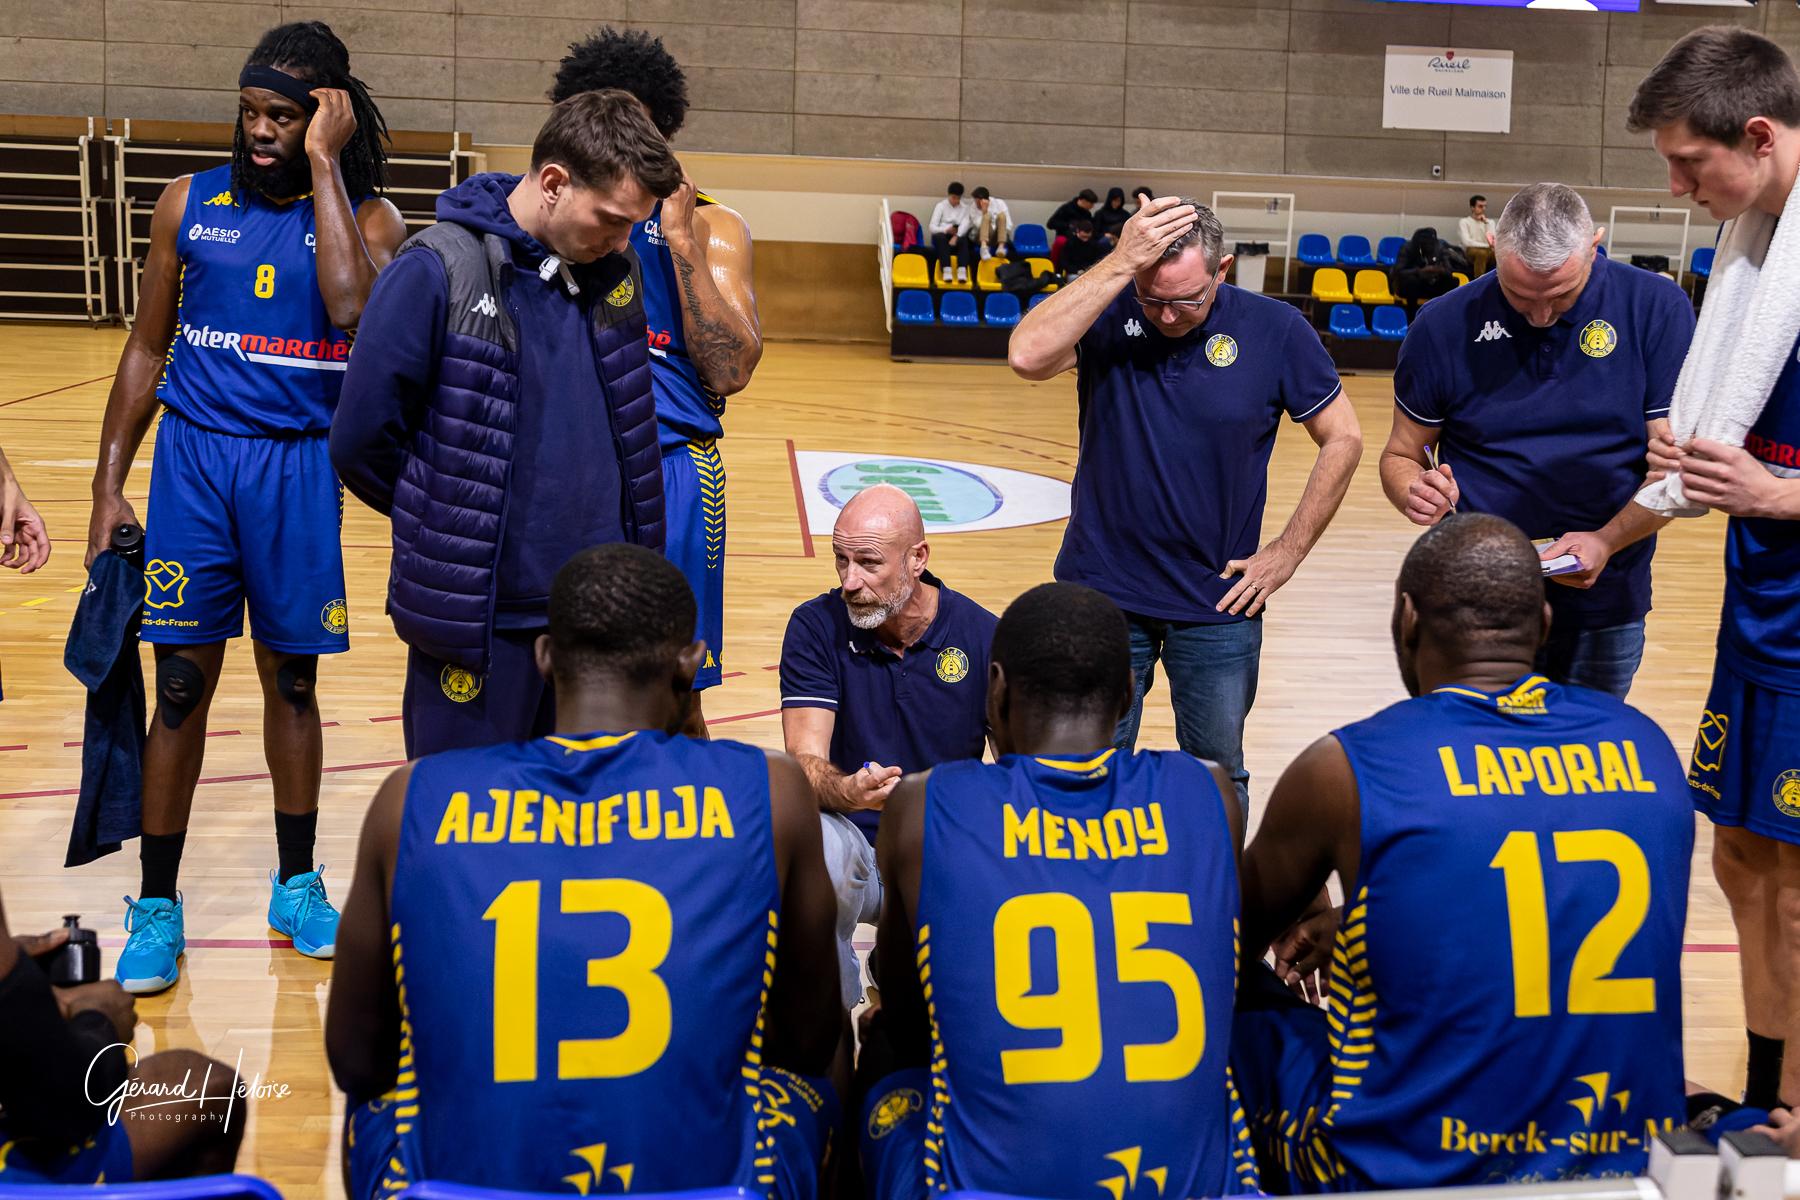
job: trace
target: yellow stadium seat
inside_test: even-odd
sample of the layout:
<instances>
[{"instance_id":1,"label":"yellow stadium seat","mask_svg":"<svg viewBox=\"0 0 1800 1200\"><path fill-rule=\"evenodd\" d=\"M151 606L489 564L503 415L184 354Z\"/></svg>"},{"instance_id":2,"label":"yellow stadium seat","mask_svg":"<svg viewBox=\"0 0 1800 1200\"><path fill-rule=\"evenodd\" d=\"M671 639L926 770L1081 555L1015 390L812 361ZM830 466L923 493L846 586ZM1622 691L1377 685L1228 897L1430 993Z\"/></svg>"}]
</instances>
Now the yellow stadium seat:
<instances>
[{"instance_id":1,"label":"yellow stadium seat","mask_svg":"<svg viewBox=\"0 0 1800 1200\"><path fill-rule=\"evenodd\" d=\"M931 274L925 256L915 253L903 253L895 256L893 266L893 285L898 288L917 288L928 289L931 285Z\"/></svg>"},{"instance_id":2,"label":"yellow stadium seat","mask_svg":"<svg viewBox=\"0 0 1800 1200\"><path fill-rule=\"evenodd\" d=\"M997 275L999 268L1007 264L1008 260L1003 257L995 256L979 262L976 277L976 287L981 291L998 291L1002 288Z\"/></svg>"},{"instance_id":3,"label":"yellow stadium seat","mask_svg":"<svg viewBox=\"0 0 1800 1200\"><path fill-rule=\"evenodd\" d=\"M1456 281L1457 285L1460 286L1468 284L1470 280L1466 274L1459 272L1452 272L1453 277Z\"/></svg>"},{"instance_id":4,"label":"yellow stadium seat","mask_svg":"<svg viewBox=\"0 0 1800 1200\"><path fill-rule=\"evenodd\" d=\"M1390 291L1388 281L1384 273L1378 270L1364 269L1357 272L1354 281L1354 295L1357 302L1370 305L1383 305L1394 304L1395 300Z\"/></svg>"},{"instance_id":5,"label":"yellow stadium seat","mask_svg":"<svg viewBox=\"0 0 1800 1200\"><path fill-rule=\"evenodd\" d=\"M1356 300L1350 290L1348 278L1343 270L1338 268L1319 268L1313 277L1311 293L1314 299L1324 303L1352 303Z\"/></svg>"},{"instance_id":6,"label":"yellow stadium seat","mask_svg":"<svg viewBox=\"0 0 1800 1200\"><path fill-rule=\"evenodd\" d=\"M1041 257L1029 257L1025 260L1031 268L1034 277L1048 273L1054 276L1056 272L1055 264L1049 258ZM1044 291L1055 291L1059 285L1053 283L1046 287Z\"/></svg>"}]
</instances>

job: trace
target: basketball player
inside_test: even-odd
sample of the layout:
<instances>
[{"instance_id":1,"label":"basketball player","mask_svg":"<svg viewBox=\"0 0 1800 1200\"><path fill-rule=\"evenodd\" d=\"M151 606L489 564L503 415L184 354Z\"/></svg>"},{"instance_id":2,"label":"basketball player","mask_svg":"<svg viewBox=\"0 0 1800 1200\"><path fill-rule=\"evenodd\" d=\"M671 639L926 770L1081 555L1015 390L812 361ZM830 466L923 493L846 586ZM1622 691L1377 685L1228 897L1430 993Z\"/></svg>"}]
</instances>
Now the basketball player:
<instances>
[{"instance_id":1,"label":"basketball player","mask_svg":"<svg viewBox=\"0 0 1800 1200\"><path fill-rule=\"evenodd\" d=\"M1728 515L1724 594L1715 669L1688 776L1696 806L1714 822L1713 870L1729 902L1738 935L1749 1047L1745 1103L1768 1110L1800 1104L1800 1053L1785 1054L1800 1038L1800 587L1800 347L1795 346L1743 448L1698 438L1679 448L1662 439L1650 442L1651 477L1678 470L1688 497ZM1668 162L1672 194L1692 197L1716 220L1730 220L1754 209L1780 217L1800 171L1800 76L1786 52L1766 38L1736 27L1716 26L1697 30L1676 44L1638 87L1628 115L1631 129L1651 132L1654 145Z\"/></svg>"},{"instance_id":2,"label":"basketball player","mask_svg":"<svg viewBox=\"0 0 1800 1200\"><path fill-rule=\"evenodd\" d=\"M555 577L536 659L555 689L555 736L427 756L389 777L369 810L343 926L326 1031L332 1070L349 1097L346 1161L351 1197L372 1200L422 1177L520 1191L665 1191L733 1185L810 1200L835 1094L823 1080L839 1031L833 937L834 903L822 860L815 804L802 772L787 756L732 742L705 743L679 735L704 646L693 638L696 606L680 572L651 549L615 542L580 552Z\"/></svg>"},{"instance_id":3,"label":"basketball player","mask_svg":"<svg viewBox=\"0 0 1800 1200\"><path fill-rule=\"evenodd\" d=\"M726 532L725 470L718 447L726 398L744 389L761 357L762 343L752 280L751 237L743 218L685 181L631 232L631 243L641 263L663 471L667 532L665 554L683 570L698 600L699 622L696 634L709 648L697 676L687 732L705 736L700 692L721 682L723 653L723 593ZM571 48L561 62L549 96L554 103L588 90L619 89L638 97L665 138L673 138L684 123L688 102L685 74L658 38L640 30L621 31L607 27Z\"/></svg>"},{"instance_id":4,"label":"basketball player","mask_svg":"<svg viewBox=\"0 0 1800 1200\"><path fill-rule=\"evenodd\" d=\"M1245 980L1238 1002L1231 1063L1256 1140L1264 1184L1279 1192L1402 1189L1642 1173L1654 1134L1684 1124L1680 969L1693 825L1677 754L1655 722L1606 693L1554 683L1532 671L1549 620L1537 553L1517 527L1494 515L1449 516L1415 542L1399 574L1392 626L1401 675L1412 698L1316 741L1282 775L1243 863ZM1294 999L1258 961L1271 940L1306 910L1335 871L1349 900L1335 938L1327 1011Z\"/></svg>"},{"instance_id":5,"label":"basketball player","mask_svg":"<svg viewBox=\"0 0 1800 1200\"><path fill-rule=\"evenodd\" d=\"M1010 605L994 632L987 702L997 761L944 764L903 780L888 799L879 837L880 866L892 889L875 950L885 996L858 1068L870 1081L862 1115L865 1172L877 1200L968 1188L1042 1197L1091 1197L1097 1186L1115 1195L1217 1196L1254 1187L1254 1165L1231 1131L1237 1115L1226 1064L1236 977L1237 854L1244 827L1231 778L1222 767L1175 752L1129 753L1112 748L1115 726L1133 700L1127 620L1109 599L1079 584L1034 587Z\"/></svg>"},{"instance_id":6,"label":"basketball player","mask_svg":"<svg viewBox=\"0 0 1800 1200\"><path fill-rule=\"evenodd\" d=\"M340 549L341 491L327 456L326 438L355 327L374 280L406 234L398 210L375 195L385 181L384 122L363 85L350 74L347 49L323 22L280 25L261 38L240 75L239 113L231 163L171 182L156 204L137 317L108 399L94 484L87 560L109 544L113 529L138 518L123 494L131 463L160 405L168 409L159 428L146 535L147 586L141 636L156 646L155 712L145 750L141 890L126 910L129 939L116 967L128 992L156 992L175 984L184 947L183 912L177 879L213 696L228 639L240 636L246 599L264 703L262 736L273 784L279 866L273 880L268 923L305 955L330 958L337 919L312 858L322 755L316 684L318 655L347 650L347 614Z\"/></svg>"}]
</instances>

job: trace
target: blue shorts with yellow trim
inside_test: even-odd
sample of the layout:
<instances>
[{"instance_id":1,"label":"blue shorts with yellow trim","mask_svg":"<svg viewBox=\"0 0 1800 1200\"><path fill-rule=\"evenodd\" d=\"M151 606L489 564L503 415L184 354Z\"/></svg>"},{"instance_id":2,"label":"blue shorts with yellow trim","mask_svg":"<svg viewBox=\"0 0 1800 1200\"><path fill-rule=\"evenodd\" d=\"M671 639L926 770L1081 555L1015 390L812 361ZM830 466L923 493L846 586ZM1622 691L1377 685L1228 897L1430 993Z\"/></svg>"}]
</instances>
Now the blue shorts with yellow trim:
<instances>
[{"instance_id":1,"label":"blue shorts with yellow trim","mask_svg":"<svg viewBox=\"0 0 1800 1200\"><path fill-rule=\"evenodd\" d=\"M874 1200L921 1200L927 1193L926 1143L928 1135L928 1099L934 1090L928 1068L910 1068L892 1072L871 1089L863 1104L859 1128L861 1157L868 1195Z\"/></svg>"},{"instance_id":2,"label":"blue shorts with yellow trim","mask_svg":"<svg viewBox=\"0 0 1800 1200\"><path fill-rule=\"evenodd\" d=\"M349 1200L382 1200L396 1195L410 1184L416 1176L409 1161L411 1141L402 1142L397 1121L398 1102L390 1096L351 1107L346 1115L342 1148L349 1175Z\"/></svg>"},{"instance_id":3,"label":"blue shorts with yellow trim","mask_svg":"<svg viewBox=\"0 0 1800 1200\"><path fill-rule=\"evenodd\" d=\"M1800 695L1769 689L1747 680L1721 659L1716 665L1711 690L1702 716L1687 779L1695 806L1716 824L1737 827L1789 844L1800 844Z\"/></svg>"},{"instance_id":4,"label":"blue shorts with yellow trim","mask_svg":"<svg viewBox=\"0 0 1800 1200\"><path fill-rule=\"evenodd\" d=\"M280 438L233 436L205 429L168 410L157 431L145 531L146 595L140 634L142 641L172 645L208 644L241 636L247 601L252 638L275 650L293 654L341 653L348 649L348 617L340 538L344 493L330 463L325 432Z\"/></svg>"},{"instance_id":5,"label":"blue shorts with yellow trim","mask_svg":"<svg viewBox=\"0 0 1800 1200\"><path fill-rule=\"evenodd\" d=\"M10 1138L4 1121L0 1121L0 1185L38 1185L42 1184L85 1185L132 1182L134 1174L134 1160L126 1128L121 1124L106 1123L79 1146L45 1155L30 1153Z\"/></svg>"},{"instance_id":6,"label":"blue shorts with yellow trim","mask_svg":"<svg viewBox=\"0 0 1800 1200\"><path fill-rule=\"evenodd\" d=\"M664 554L683 572L695 596L698 612L696 637L706 642L708 653L695 679L695 690L713 687L722 681L724 562L726 534L725 471L715 440L695 441L666 452L662 460L667 531Z\"/></svg>"}]
</instances>

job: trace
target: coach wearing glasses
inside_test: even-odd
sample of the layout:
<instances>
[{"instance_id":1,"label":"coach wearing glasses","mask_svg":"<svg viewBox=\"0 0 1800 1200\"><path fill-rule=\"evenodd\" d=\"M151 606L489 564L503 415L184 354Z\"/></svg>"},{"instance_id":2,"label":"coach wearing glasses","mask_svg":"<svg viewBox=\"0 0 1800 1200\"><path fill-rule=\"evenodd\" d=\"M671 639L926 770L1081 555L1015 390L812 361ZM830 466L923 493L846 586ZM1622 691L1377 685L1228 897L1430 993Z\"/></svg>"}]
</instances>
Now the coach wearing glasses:
<instances>
[{"instance_id":1,"label":"coach wearing glasses","mask_svg":"<svg viewBox=\"0 0 1800 1200\"><path fill-rule=\"evenodd\" d=\"M1113 253L1029 313L1012 334L1008 356L1015 373L1035 382L1076 370L1081 443L1070 518L1055 569L1057 579L1091 585L1114 600L1129 616L1135 686L1133 706L1118 728L1115 742L1127 750L1135 744L1143 701L1160 658L1168 674L1180 749L1226 765L1247 801L1242 729L1256 691L1264 608L1313 548L1339 506L1361 454L1360 425L1312 325L1290 305L1222 283L1232 258L1222 253L1223 228L1213 211L1187 198L1165 197L1148 201L1126 222ZM1282 414L1302 424L1319 449L1298 506L1275 538L1261 541L1268 463Z\"/></svg>"}]
</instances>

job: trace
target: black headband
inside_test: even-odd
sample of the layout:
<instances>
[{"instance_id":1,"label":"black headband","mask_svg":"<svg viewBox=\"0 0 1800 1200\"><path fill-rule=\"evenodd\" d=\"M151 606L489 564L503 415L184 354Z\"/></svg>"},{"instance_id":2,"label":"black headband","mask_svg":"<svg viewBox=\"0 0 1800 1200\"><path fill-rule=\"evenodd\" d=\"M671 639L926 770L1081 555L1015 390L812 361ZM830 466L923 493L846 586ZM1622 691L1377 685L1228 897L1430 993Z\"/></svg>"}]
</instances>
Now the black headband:
<instances>
[{"instance_id":1,"label":"black headband","mask_svg":"<svg viewBox=\"0 0 1800 1200\"><path fill-rule=\"evenodd\" d=\"M318 109L318 100L311 93L316 85L308 83L272 67L259 65L249 65L242 69L239 79L239 88L257 88L274 92L298 104L310 117Z\"/></svg>"}]
</instances>

